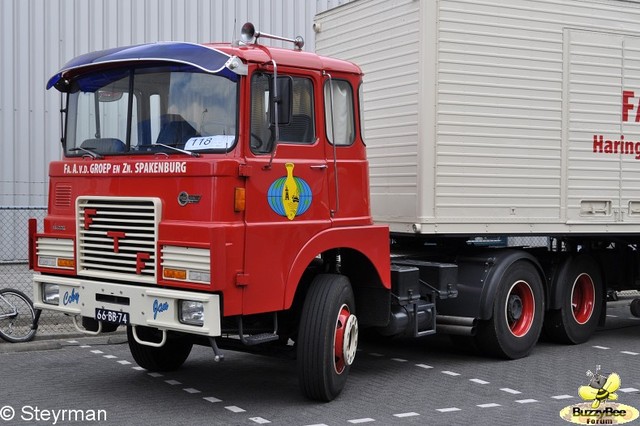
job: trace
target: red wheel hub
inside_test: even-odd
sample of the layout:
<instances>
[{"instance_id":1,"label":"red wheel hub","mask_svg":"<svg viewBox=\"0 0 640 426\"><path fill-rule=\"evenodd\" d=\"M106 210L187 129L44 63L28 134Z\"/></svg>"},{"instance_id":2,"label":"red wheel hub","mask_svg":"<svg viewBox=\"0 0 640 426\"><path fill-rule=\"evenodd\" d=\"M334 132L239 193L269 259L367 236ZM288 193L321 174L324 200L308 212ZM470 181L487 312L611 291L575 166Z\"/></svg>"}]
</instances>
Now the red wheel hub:
<instances>
[{"instance_id":1,"label":"red wheel hub","mask_svg":"<svg viewBox=\"0 0 640 426\"><path fill-rule=\"evenodd\" d=\"M512 334L517 337L521 337L526 335L532 326L535 314L535 298L532 290L529 284L524 281L517 281L511 288L507 296L505 310L505 314L508 326Z\"/></svg>"},{"instance_id":2,"label":"red wheel hub","mask_svg":"<svg viewBox=\"0 0 640 426\"><path fill-rule=\"evenodd\" d=\"M352 365L357 348L358 336L358 323L355 315L352 315L347 305L342 305L336 323L334 343L334 366L336 373L341 374L347 366Z\"/></svg>"},{"instance_id":3,"label":"red wheel hub","mask_svg":"<svg viewBox=\"0 0 640 426\"><path fill-rule=\"evenodd\" d=\"M588 274L584 273L578 276L574 282L571 294L572 315L577 323L582 325L589 321L594 310L595 300L595 286L591 278Z\"/></svg>"}]
</instances>

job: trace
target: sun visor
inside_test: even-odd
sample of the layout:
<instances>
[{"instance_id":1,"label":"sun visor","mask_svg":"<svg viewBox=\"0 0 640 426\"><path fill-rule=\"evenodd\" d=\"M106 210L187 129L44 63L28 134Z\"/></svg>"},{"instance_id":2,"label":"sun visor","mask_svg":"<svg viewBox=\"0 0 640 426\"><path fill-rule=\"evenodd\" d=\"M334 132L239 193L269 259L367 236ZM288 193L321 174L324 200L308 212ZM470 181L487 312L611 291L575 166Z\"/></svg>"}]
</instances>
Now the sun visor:
<instances>
[{"instance_id":1,"label":"sun visor","mask_svg":"<svg viewBox=\"0 0 640 426\"><path fill-rule=\"evenodd\" d=\"M47 82L47 89L54 87L63 92L68 91L66 81L93 69L99 68L103 65L138 62L157 63L165 64L174 70L179 71L198 70L209 73L222 75L234 81L237 80L238 75L226 66L231 57L223 52L203 45L180 42L159 42L150 44L122 47L88 53L77 57L66 63L62 69Z\"/></svg>"}]
</instances>

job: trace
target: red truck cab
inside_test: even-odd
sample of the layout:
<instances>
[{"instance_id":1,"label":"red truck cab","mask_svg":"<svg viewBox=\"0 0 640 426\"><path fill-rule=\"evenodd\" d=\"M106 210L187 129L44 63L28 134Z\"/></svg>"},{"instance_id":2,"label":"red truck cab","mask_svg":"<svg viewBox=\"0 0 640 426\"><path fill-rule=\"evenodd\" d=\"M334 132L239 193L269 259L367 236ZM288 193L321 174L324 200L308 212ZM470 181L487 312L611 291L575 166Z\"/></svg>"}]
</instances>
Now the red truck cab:
<instances>
[{"instance_id":1,"label":"red truck cab","mask_svg":"<svg viewBox=\"0 0 640 426\"><path fill-rule=\"evenodd\" d=\"M43 232L30 235L36 308L63 312L82 319L84 332L96 333L126 326L133 358L150 371L176 369L185 361L194 343L210 344L220 359L218 346L240 348L278 345L297 354L303 394L315 399L330 400L341 391L356 350L359 326L386 325L389 318L390 259L388 227L373 225L370 211L367 163L359 113L362 73L354 64L301 51L266 47L253 42L203 45L170 42L116 48L82 55L70 61L48 82L66 97L63 145L65 158L50 165L50 196Z\"/></svg>"}]
</instances>

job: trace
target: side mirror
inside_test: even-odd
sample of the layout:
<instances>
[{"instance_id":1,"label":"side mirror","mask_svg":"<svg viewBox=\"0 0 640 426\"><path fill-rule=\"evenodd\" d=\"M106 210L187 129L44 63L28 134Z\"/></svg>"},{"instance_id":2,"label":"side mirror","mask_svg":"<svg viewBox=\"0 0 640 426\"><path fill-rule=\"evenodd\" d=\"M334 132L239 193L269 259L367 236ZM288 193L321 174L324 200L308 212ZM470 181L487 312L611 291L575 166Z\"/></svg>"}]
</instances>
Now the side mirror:
<instances>
[{"instance_id":1,"label":"side mirror","mask_svg":"<svg viewBox=\"0 0 640 426\"><path fill-rule=\"evenodd\" d=\"M271 108L271 113L270 120L272 125L276 125L276 116L275 111L277 107L277 115L278 125L286 125L290 123L292 114L292 105L293 81L290 76L279 76L276 81L277 87L277 98L273 99L276 108ZM270 93L274 94L273 89Z\"/></svg>"}]
</instances>

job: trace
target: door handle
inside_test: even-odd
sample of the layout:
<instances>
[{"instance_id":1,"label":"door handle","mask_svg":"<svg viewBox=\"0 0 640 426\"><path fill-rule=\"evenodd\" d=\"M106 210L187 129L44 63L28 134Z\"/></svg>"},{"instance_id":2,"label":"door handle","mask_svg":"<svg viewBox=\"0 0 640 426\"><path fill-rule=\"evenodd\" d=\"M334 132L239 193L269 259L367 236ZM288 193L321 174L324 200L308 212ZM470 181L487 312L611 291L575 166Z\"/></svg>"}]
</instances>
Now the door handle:
<instances>
[{"instance_id":1,"label":"door handle","mask_svg":"<svg viewBox=\"0 0 640 426\"><path fill-rule=\"evenodd\" d=\"M321 164L317 165L311 165L310 168L316 170L323 170L328 168L329 167L325 164Z\"/></svg>"}]
</instances>

